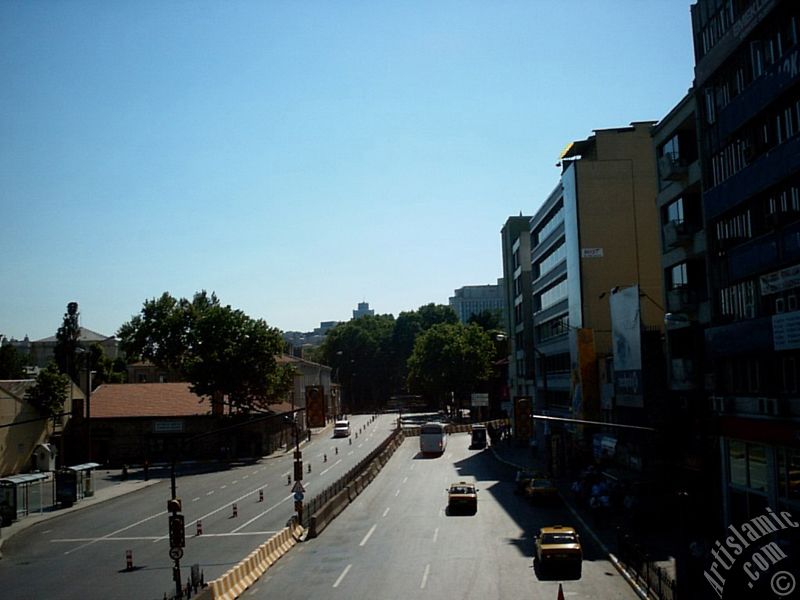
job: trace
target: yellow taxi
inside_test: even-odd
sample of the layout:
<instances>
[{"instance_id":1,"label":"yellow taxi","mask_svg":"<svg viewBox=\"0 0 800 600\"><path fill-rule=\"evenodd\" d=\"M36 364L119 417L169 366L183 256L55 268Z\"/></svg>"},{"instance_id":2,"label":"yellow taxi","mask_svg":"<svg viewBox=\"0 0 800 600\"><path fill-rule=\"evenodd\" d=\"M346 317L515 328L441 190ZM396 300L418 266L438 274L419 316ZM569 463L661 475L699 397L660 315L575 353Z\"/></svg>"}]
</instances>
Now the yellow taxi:
<instances>
[{"instance_id":1,"label":"yellow taxi","mask_svg":"<svg viewBox=\"0 0 800 600\"><path fill-rule=\"evenodd\" d=\"M537 567L543 571L561 567L569 569L575 573L578 579L581 575L582 565L582 549L579 535L573 527L557 525L541 528L535 539L535 555L534 560Z\"/></svg>"},{"instance_id":2,"label":"yellow taxi","mask_svg":"<svg viewBox=\"0 0 800 600\"><path fill-rule=\"evenodd\" d=\"M448 502L447 506L449 514L454 514L458 511L462 510L474 514L477 512L477 489L473 483L461 482L451 484L447 491L448 495Z\"/></svg>"}]
</instances>

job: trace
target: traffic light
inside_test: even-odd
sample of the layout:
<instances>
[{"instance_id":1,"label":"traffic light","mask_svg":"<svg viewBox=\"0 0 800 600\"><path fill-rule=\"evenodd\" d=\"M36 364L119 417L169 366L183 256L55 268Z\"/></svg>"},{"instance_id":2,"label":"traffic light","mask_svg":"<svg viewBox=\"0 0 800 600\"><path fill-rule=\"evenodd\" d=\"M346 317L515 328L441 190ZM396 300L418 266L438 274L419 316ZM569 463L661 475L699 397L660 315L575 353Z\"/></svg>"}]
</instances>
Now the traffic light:
<instances>
[{"instance_id":1,"label":"traffic light","mask_svg":"<svg viewBox=\"0 0 800 600\"><path fill-rule=\"evenodd\" d=\"M179 514L174 514L169 516L169 542L171 548L181 548L185 547L185 537L184 516Z\"/></svg>"}]
</instances>

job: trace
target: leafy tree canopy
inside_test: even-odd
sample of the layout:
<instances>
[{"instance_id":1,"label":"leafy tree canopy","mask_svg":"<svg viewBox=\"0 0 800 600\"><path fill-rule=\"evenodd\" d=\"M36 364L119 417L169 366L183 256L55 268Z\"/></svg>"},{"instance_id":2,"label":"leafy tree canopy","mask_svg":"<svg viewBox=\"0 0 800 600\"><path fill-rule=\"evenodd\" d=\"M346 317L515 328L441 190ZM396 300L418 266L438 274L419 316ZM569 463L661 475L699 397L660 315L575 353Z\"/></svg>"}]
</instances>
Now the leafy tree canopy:
<instances>
[{"instance_id":1,"label":"leafy tree canopy","mask_svg":"<svg viewBox=\"0 0 800 600\"><path fill-rule=\"evenodd\" d=\"M24 359L16 349L9 344L0 346L0 380L5 380L20 379L25 378Z\"/></svg>"},{"instance_id":2,"label":"leafy tree canopy","mask_svg":"<svg viewBox=\"0 0 800 600\"><path fill-rule=\"evenodd\" d=\"M49 417L57 415L62 412L70 390L71 380L67 375L60 373L57 365L51 362L46 368L40 371L36 379L36 383L26 392L26 400L42 414Z\"/></svg>"},{"instance_id":3,"label":"leafy tree canopy","mask_svg":"<svg viewBox=\"0 0 800 600\"><path fill-rule=\"evenodd\" d=\"M418 336L411 356L408 362L408 383L411 391L444 402L451 392L460 398L464 398L490 377L495 348L489 335L475 324L467 325L445 323L436 325Z\"/></svg>"},{"instance_id":4,"label":"leafy tree canopy","mask_svg":"<svg viewBox=\"0 0 800 600\"><path fill-rule=\"evenodd\" d=\"M233 406L243 410L265 406L285 395L291 388L295 371L289 364L278 364L277 357L283 352L284 344L279 330L268 326L265 321L253 319L241 311L221 305L215 294L203 291L195 294L192 300L174 298L166 292L159 298L146 301L140 313L124 324L117 333L122 348L131 358L147 360L161 367L178 369L191 384L193 393L203 396L225 395Z\"/></svg>"},{"instance_id":5,"label":"leafy tree canopy","mask_svg":"<svg viewBox=\"0 0 800 600\"><path fill-rule=\"evenodd\" d=\"M60 372L68 375L73 381L77 380L77 375L80 367L77 359L76 352L79 345L80 330L79 323L79 316L77 303L69 303L61 325L57 331L56 337L57 339L54 351L54 357L57 365Z\"/></svg>"},{"instance_id":6,"label":"leafy tree canopy","mask_svg":"<svg viewBox=\"0 0 800 600\"><path fill-rule=\"evenodd\" d=\"M471 315L467 322L469 324L473 323L481 327L485 331L489 332L494 331L504 331L504 326L502 322L502 311L498 310L487 310Z\"/></svg>"}]
</instances>

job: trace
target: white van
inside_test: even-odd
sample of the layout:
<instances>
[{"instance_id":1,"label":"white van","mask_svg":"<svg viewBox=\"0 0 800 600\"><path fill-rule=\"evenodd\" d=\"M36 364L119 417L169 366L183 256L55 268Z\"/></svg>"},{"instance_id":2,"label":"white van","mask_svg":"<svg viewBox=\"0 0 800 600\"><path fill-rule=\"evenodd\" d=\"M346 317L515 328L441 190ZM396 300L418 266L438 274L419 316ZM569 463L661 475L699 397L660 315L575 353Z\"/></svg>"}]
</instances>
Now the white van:
<instances>
[{"instance_id":1,"label":"white van","mask_svg":"<svg viewBox=\"0 0 800 600\"><path fill-rule=\"evenodd\" d=\"M333 437L348 437L351 435L351 431L350 424L348 420L339 420L334 423Z\"/></svg>"}]
</instances>

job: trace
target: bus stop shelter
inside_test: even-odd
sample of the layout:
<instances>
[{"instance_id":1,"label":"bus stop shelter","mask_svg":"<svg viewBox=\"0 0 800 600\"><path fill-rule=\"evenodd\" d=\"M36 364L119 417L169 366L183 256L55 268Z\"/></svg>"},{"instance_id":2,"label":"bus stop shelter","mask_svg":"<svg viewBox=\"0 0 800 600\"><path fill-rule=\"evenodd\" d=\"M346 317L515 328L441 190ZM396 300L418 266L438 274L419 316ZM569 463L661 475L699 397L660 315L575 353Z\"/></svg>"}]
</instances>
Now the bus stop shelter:
<instances>
[{"instance_id":1,"label":"bus stop shelter","mask_svg":"<svg viewBox=\"0 0 800 600\"><path fill-rule=\"evenodd\" d=\"M56 495L58 502L64 506L70 506L79 500L85 497L90 497L94 495L94 478L93 480L94 469L100 466L99 463L91 463L83 464L65 467L56 472Z\"/></svg>"},{"instance_id":2,"label":"bus stop shelter","mask_svg":"<svg viewBox=\"0 0 800 600\"><path fill-rule=\"evenodd\" d=\"M38 511L42 512L45 506L50 506L51 502L45 500L44 483L50 480L50 473L31 473L12 476L0 479L0 524L7 527L13 521L32 512Z\"/></svg>"}]
</instances>

